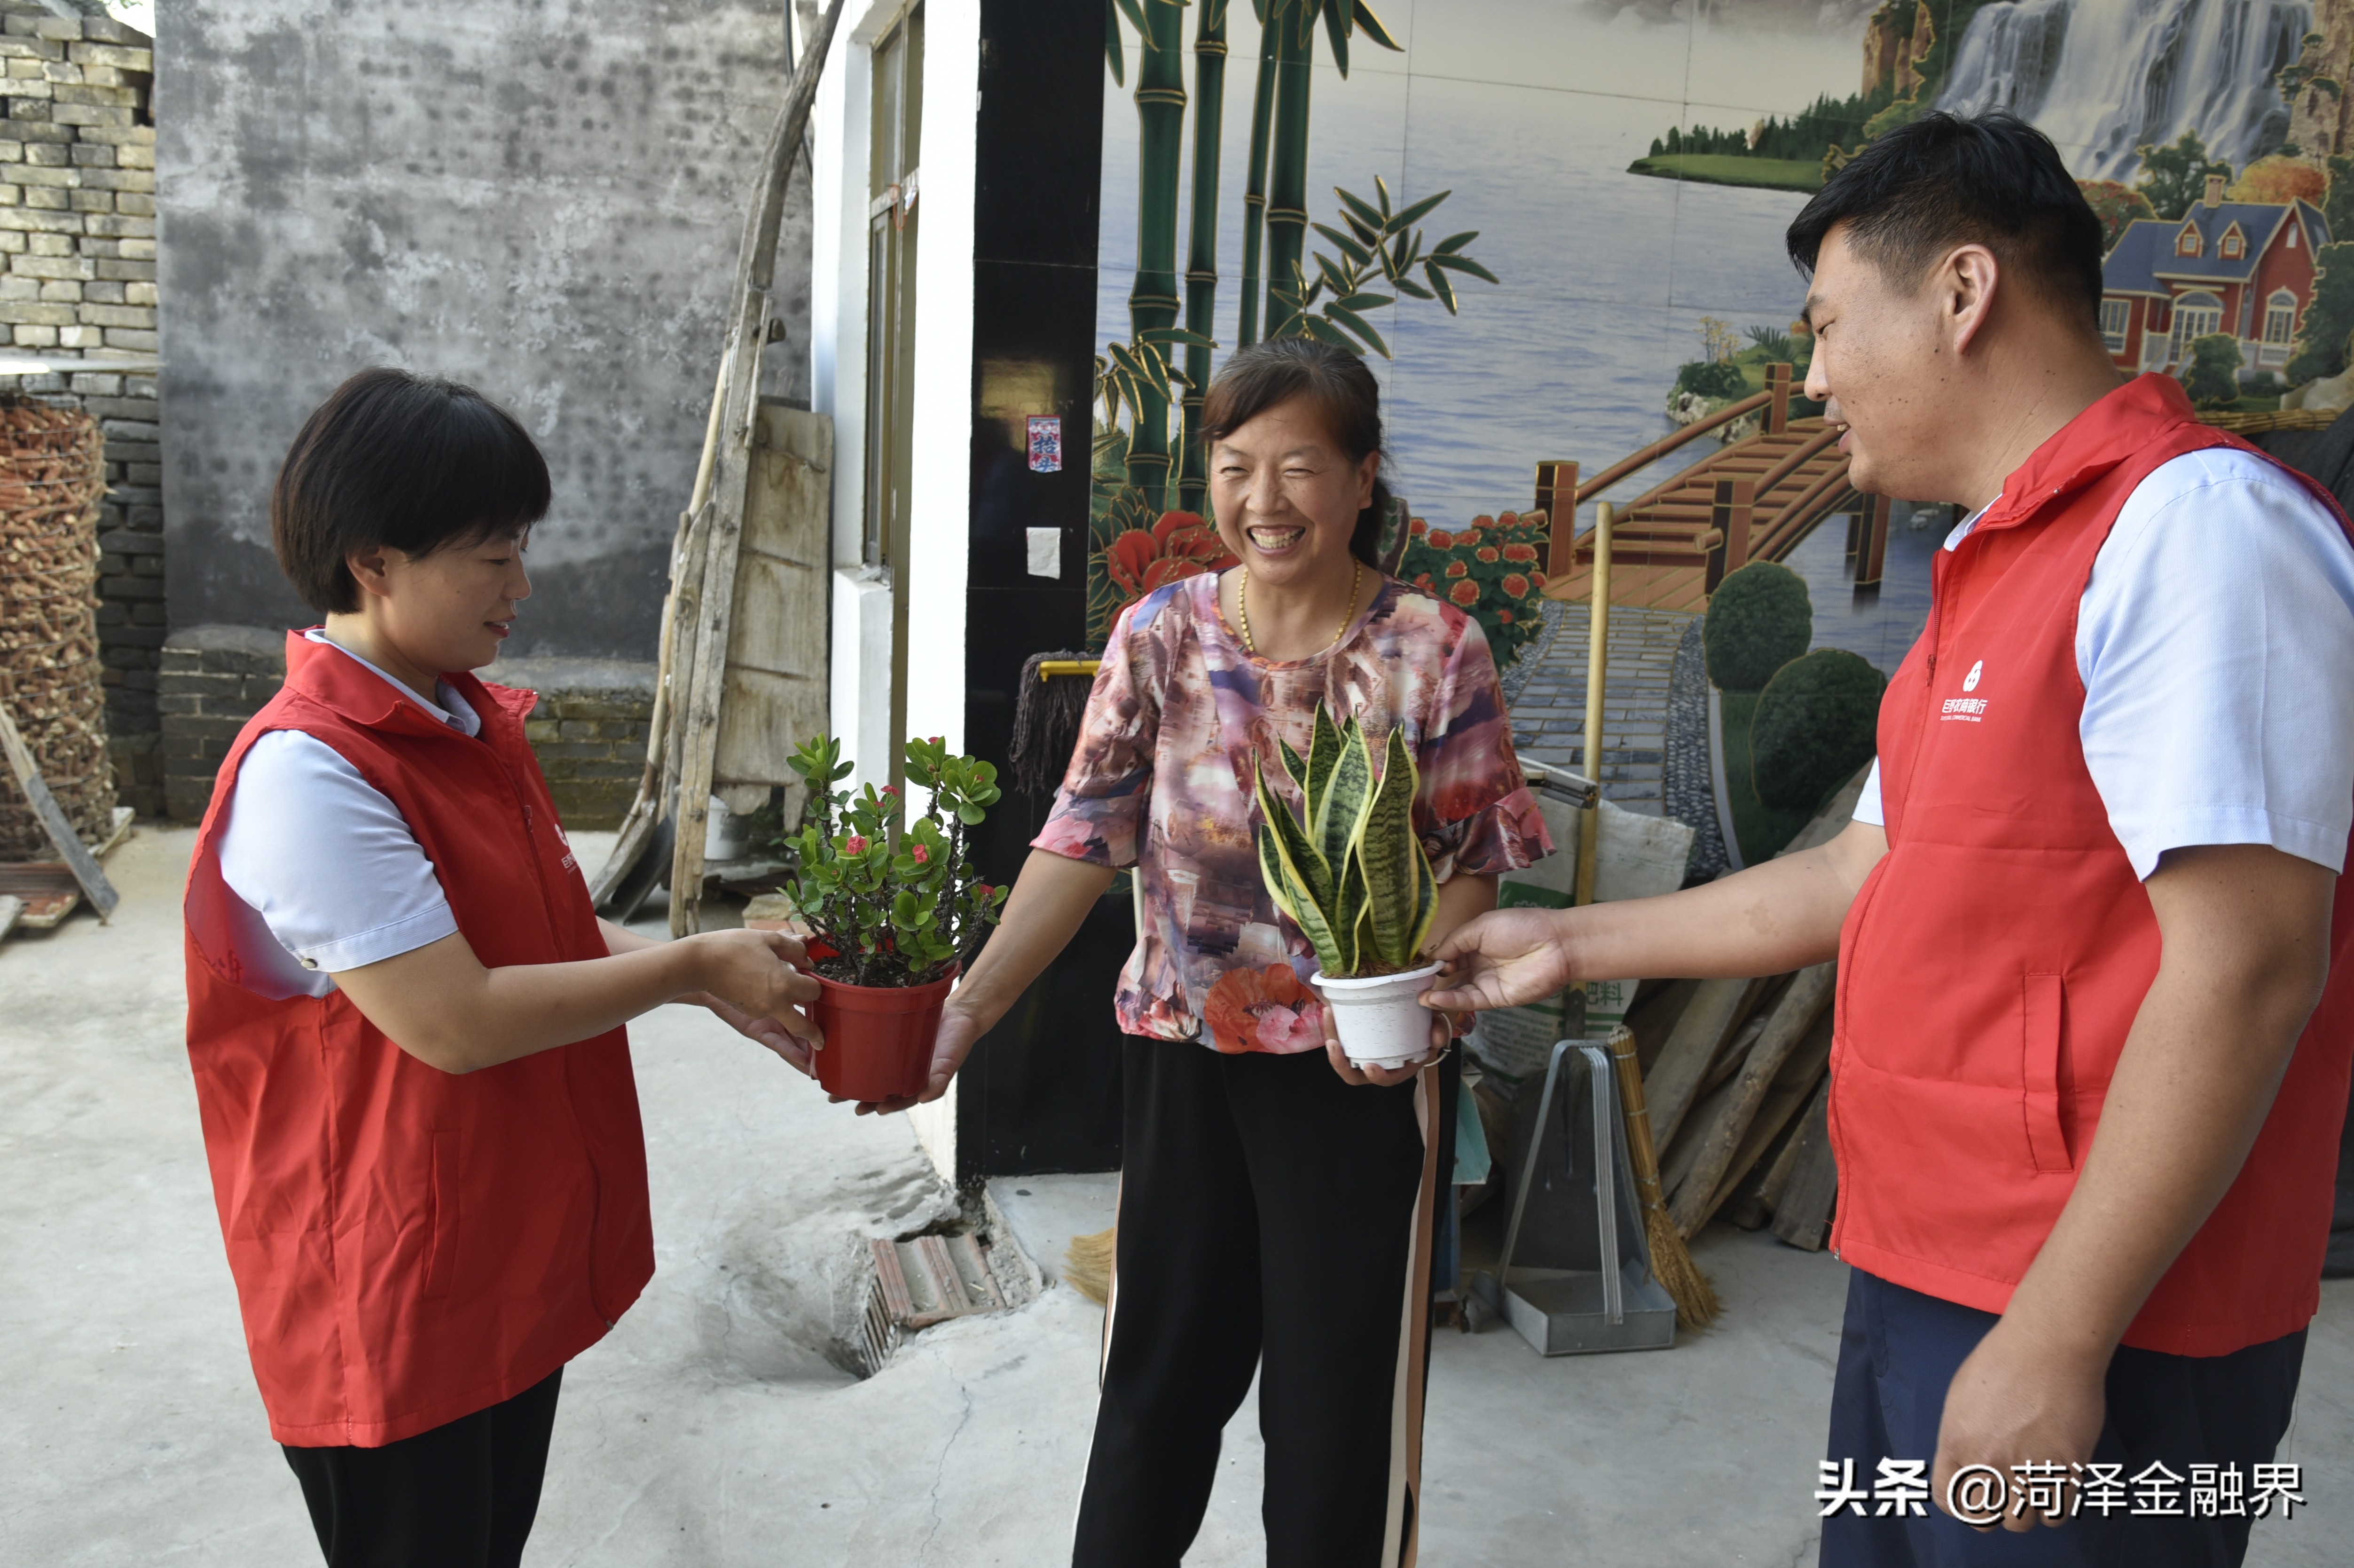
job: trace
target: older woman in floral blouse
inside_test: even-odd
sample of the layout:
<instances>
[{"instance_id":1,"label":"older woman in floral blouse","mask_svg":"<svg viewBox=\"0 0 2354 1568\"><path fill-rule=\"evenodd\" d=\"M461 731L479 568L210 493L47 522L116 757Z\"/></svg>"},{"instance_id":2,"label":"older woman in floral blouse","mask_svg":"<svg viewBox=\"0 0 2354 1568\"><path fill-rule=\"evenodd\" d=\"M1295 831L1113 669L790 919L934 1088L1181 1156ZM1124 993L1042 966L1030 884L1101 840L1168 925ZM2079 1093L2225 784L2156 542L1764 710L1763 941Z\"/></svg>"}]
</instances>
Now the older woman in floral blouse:
<instances>
[{"instance_id":1,"label":"older woman in floral blouse","mask_svg":"<svg viewBox=\"0 0 2354 1568\"><path fill-rule=\"evenodd\" d=\"M928 1098L1061 949L1120 866L1136 869L1140 932L1114 1001L1126 1044L1124 1164L1115 1279L1097 1426L1077 1520L1076 1564L1178 1563L1205 1510L1223 1427L1260 1372L1269 1564L1394 1564L1410 1556L1416 1516L1430 1228L1445 1161L1437 1071L1448 1042L1439 1020L1426 1064L1359 1071L1341 1056L1311 985L1315 954L1263 887L1255 848L1255 767L1284 739L1304 753L1317 705L1362 721L1374 745L1403 727L1421 771L1414 818L1441 884L1432 941L1494 903L1495 878L1551 851L1515 756L1496 673L1481 630L1468 614L1380 571L1373 545L1385 506L1376 383L1353 355L1312 342L1279 341L1236 353L1208 393L1204 421L1217 532L1241 565L1167 584L1131 605L1114 626L1065 783L992 938L947 1006ZM1279 768L1267 768L1271 788L1295 792Z\"/></svg>"}]
</instances>

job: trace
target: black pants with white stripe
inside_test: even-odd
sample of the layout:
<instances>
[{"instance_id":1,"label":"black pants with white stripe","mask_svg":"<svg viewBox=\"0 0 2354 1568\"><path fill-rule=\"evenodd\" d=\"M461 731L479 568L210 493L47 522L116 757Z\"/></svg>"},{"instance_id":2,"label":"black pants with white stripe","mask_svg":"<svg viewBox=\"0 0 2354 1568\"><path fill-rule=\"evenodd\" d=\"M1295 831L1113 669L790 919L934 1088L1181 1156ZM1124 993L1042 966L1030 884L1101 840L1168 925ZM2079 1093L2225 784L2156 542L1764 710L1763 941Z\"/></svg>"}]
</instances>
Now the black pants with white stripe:
<instances>
[{"instance_id":1,"label":"black pants with white stripe","mask_svg":"<svg viewBox=\"0 0 2354 1568\"><path fill-rule=\"evenodd\" d=\"M1222 1055L1201 1044L1129 1038L1125 1048L1124 1155L1115 1277L1107 1319L1100 1403L1076 1527L1076 1568L1140 1568L1178 1563L1198 1531L1217 1468L1221 1433L1258 1372L1267 1472L1263 1511L1269 1568L1402 1568L1414 1561L1434 1193L1443 1192L1453 1152L1442 1088L1456 1058L1392 1088L1345 1085L1322 1055Z\"/></svg>"}]
</instances>

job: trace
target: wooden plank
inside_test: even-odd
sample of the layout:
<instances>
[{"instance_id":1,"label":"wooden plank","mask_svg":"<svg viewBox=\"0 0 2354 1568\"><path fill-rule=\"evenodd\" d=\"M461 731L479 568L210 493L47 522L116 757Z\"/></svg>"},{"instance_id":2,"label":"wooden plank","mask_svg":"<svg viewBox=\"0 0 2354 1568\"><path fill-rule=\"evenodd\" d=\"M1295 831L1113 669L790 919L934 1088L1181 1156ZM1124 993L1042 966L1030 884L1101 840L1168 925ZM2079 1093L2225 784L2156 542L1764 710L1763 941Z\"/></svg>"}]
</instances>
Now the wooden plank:
<instances>
[{"instance_id":1,"label":"wooden plank","mask_svg":"<svg viewBox=\"0 0 2354 1568\"><path fill-rule=\"evenodd\" d=\"M18 921L19 928L26 930L48 930L58 926L79 905L81 895L78 889L26 895L25 909Z\"/></svg>"},{"instance_id":2,"label":"wooden plank","mask_svg":"<svg viewBox=\"0 0 2354 1568\"><path fill-rule=\"evenodd\" d=\"M830 530L832 430L830 418L764 399L756 429L714 767L714 789L725 799L734 791L756 792L764 801L771 785L788 786L782 820L790 825L800 816L801 786L786 761L801 742L830 729Z\"/></svg>"},{"instance_id":3,"label":"wooden plank","mask_svg":"<svg viewBox=\"0 0 2354 1568\"><path fill-rule=\"evenodd\" d=\"M1764 982L1739 979L1711 979L1702 980L1658 1056L1654 1068L1645 1077L1645 1093L1652 1123L1655 1147L1668 1151L1685 1114L1725 1042L1738 1027L1751 1005L1752 988Z\"/></svg>"},{"instance_id":4,"label":"wooden plank","mask_svg":"<svg viewBox=\"0 0 2354 1568\"><path fill-rule=\"evenodd\" d=\"M82 843L41 776L32 755L5 708L0 708L0 748L36 816L80 888L105 919L118 905L119 897L89 849Z\"/></svg>"},{"instance_id":5,"label":"wooden plank","mask_svg":"<svg viewBox=\"0 0 2354 1568\"><path fill-rule=\"evenodd\" d=\"M1652 981L1649 983L1626 1022L1637 1039L1637 1064L1647 1075L1702 982L1689 979L1670 980L1662 987Z\"/></svg>"},{"instance_id":6,"label":"wooden plank","mask_svg":"<svg viewBox=\"0 0 2354 1568\"><path fill-rule=\"evenodd\" d=\"M1681 1231L1689 1238L1713 1211L1718 1187L1778 1074L1789 1056L1831 1001L1836 980L1836 962L1825 962L1799 971L1775 1007L1763 1032L1732 1083L1732 1092L1706 1127L1701 1149L1670 1209Z\"/></svg>"},{"instance_id":7,"label":"wooden plank","mask_svg":"<svg viewBox=\"0 0 2354 1568\"><path fill-rule=\"evenodd\" d=\"M1832 1042L1832 1016L1828 1007L1779 1072L1720 1181L1708 1211L1711 1216L1722 1210L1766 1151L1814 1094L1826 1070Z\"/></svg>"},{"instance_id":8,"label":"wooden plank","mask_svg":"<svg viewBox=\"0 0 2354 1568\"><path fill-rule=\"evenodd\" d=\"M758 411L761 352L777 309L772 284L789 171L801 149L822 69L844 0L832 0L815 26L793 74L763 160L765 180L743 233L734 299L717 456L715 463L692 660L682 660L672 679L681 683L674 705L678 781L670 922L673 938L701 930L705 830L716 758L718 731Z\"/></svg>"},{"instance_id":9,"label":"wooden plank","mask_svg":"<svg viewBox=\"0 0 2354 1568\"><path fill-rule=\"evenodd\" d=\"M1775 1196L1774 1234L1787 1244L1810 1251L1819 1250L1825 1244L1829 1219L1835 1207L1838 1176L1826 1123L1831 1083L1827 1077L1809 1107L1789 1154L1790 1171Z\"/></svg>"}]
</instances>

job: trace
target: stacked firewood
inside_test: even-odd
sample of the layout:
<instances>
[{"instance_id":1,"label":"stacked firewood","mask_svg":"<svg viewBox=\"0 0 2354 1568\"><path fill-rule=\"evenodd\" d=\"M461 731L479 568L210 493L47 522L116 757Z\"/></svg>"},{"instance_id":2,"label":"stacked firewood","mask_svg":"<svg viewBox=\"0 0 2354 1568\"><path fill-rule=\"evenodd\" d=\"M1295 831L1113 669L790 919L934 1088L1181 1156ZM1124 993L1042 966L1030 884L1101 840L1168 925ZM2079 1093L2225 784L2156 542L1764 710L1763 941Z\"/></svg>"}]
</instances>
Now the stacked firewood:
<instances>
[{"instance_id":1,"label":"stacked firewood","mask_svg":"<svg viewBox=\"0 0 2354 1568\"><path fill-rule=\"evenodd\" d=\"M1630 1013L1666 1199L1678 1229L1688 1238L1717 1216L1752 1231L1770 1224L1779 1238L1809 1251L1825 1243L1838 1180L1826 1127L1837 964L1826 962L1790 973L1758 978L1646 981ZM1859 773L1780 853L1795 853L1824 843L1848 825L1866 775Z\"/></svg>"},{"instance_id":2,"label":"stacked firewood","mask_svg":"<svg viewBox=\"0 0 2354 1568\"><path fill-rule=\"evenodd\" d=\"M103 687L96 624L97 518L103 481L103 439L94 419L82 410L0 397L0 693L42 776L74 829L87 841L105 838L114 803L103 720ZM49 841L22 794L0 782L0 861L46 855Z\"/></svg>"}]
</instances>

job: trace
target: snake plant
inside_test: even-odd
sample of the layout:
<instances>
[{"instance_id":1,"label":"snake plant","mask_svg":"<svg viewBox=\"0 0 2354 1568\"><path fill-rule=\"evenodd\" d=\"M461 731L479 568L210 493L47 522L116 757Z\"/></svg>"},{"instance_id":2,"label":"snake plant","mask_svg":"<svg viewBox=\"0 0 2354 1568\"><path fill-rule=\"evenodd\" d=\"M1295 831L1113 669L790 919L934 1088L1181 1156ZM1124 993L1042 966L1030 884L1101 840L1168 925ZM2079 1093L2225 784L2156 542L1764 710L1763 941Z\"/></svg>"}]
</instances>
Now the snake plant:
<instances>
[{"instance_id":1,"label":"snake plant","mask_svg":"<svg viewBox=\"0 0 2354 1568\"><path fill-rule=\"evenodd\" d=\"M1436 914L1436 877L1411 820L1419 775L1401 727L1390 730L1378 778L1368 740L1355 717L1338 729L1320 703L1307 758L1278 740L1282 765L1303 798L1305 816L1299 816L1268 788L1262 765L1257 768L1257 796L1261 817L1256 839L1263 876L1276 905L1309 937L1326 977L1339 979L1401 972L1415 968Z\"/></svg>"}]
</instances>

